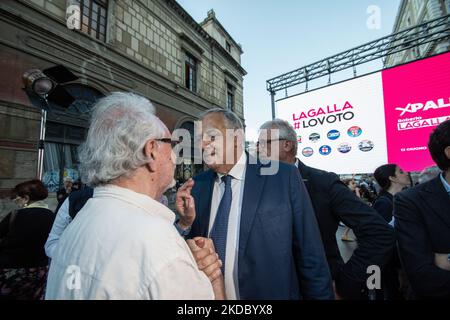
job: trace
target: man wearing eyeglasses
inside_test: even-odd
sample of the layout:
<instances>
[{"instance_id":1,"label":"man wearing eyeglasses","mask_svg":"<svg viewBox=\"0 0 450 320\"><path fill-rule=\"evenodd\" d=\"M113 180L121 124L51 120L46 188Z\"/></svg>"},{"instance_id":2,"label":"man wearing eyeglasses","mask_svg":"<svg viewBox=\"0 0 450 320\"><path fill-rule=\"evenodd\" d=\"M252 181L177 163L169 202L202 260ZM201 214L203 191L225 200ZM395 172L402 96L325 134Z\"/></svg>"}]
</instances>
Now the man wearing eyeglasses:
<instances>
[{"instance_id":1,"label":"man wearing eyeglasses","mask_svg":"<svg viewBox=\"0 0 450 320\"><path fill-rule=\"evenodd\" d=\"M211 238L221 261L225 282L226 297L229 299L333 299L331 280L317 224L307 192L296 168L286 164L279 164L273 172L263 170L270 167L270 163L262 164L244 151L244 135L242 122L233 112L221 109L212 109L201 115L201 137L204 161L210 169L188 181L178 190L176 204L180 217L178 227L189 237L202 236ZM200 264L201 269L208 265Z\"/></svg>"},{"instance_id":2,"label":"man wearing eyeglasses","mask_svg":"<svg viewBox=\"0 0 450 320\"><path fill-rule=\"evenodd\" d=\"M114 93L101 99L96 103L86 141L82 147L80 154L82 180L95 189L94 193L62 234L54 251L47 282L46 299L131 299L136 300L185 299L224 299L223 281L220 265L211 242L206 239L186 242L178 233L173 224L175 219L174 213L157 201L163 193L174 184L175 155L172 150L169 130L154 114L154 107L147 99L131 93ZM192 252L197 254L205 252L210 269L199 270Z\"/></svg>"},{"instance_id":3,"label":"man wearing eyeglasses","mask_svg":"<svg viewBox=\"0 0 450 320\"><path fill-rule=\"evenodd\" d=\"M386 222L370 207L361 201L340 180L336 174L307 166L296 157L297 151L297 133L287 121L279 119L265 122L261 127L258 146L260 156L296 165L302 177L310 196L318 222L328 262L335 287L336 298L357 299L368 299L368 291L366 283L368 275L367 268L372 265L376 265L381 268L391 253L394 243L393 232ZM343 222L354 230L358 241L358 247L348 261L344 263L338 248L336 237L339 221Z\"/></svg>"}]
</instances>

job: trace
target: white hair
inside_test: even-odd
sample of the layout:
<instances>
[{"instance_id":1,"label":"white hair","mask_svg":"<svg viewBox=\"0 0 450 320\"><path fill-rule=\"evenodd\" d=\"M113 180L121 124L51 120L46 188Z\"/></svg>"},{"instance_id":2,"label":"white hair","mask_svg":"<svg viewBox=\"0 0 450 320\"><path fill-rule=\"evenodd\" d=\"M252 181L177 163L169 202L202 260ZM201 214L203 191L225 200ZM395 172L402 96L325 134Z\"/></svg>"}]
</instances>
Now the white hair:
<instances>
[{"instance_id":1,"label":"white hair","mask_svg":"<svg viewBox=\"0 0 450 320\"><path fill-rule=\"evenodd\" d=\"M292 141L294 147L293 151L295 155L296 154L298 145L297 140L297 136L296 132L292 126L286 120L278 119L272 119L274 120L267 121L263 124L261 125L260 130L279 129L279 140L284 139L288 141Z\"/></svg>"},{"instance_id":2,"label":"white hair","mask_svg":"<svg viewBox=\"0 0 450 320\"><path fill-rule=\"evenodd\" d=\"M95 105L86 141L80 148L80 168L82 181L92 187L105 184L119 177L129 177L134 171L149 162L143 151L146 142L150 139L161 138L167 130L161 121L154 115L155 109L148 99L135 94L129 93L116 92L99 100Z\"/></svg>"},{"instance_id":3,"label":"white hair","mask_svg":"<svg viewBox=\"0 0 450 320\"><path fill-rule=\"evenodd\" d=\"M200 113L199 119L201 120L210 114L221 114L224 118L226 122L227 128L239 130L239 129L243 130L244 128L242 122L238 116L233 112L229 110L225 109L218 108L214 108L206 111L201 114Z\"/></svg>"}]
</instances>

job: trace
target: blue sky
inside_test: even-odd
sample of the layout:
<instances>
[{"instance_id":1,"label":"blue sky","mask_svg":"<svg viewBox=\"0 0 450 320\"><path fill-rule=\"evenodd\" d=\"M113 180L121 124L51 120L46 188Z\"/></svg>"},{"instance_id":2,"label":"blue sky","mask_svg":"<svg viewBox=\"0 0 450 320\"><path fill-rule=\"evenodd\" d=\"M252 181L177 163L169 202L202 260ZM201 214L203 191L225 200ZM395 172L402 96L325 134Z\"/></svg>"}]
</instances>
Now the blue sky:
<instances>
[{"instance_id":1,"label":"blue sky","mask_svg":"<svg viewBox=\"0 0 450 320\"><path fill-rule=\"evenodd\" d=\"M271 107L269 94L266 90L266 80L284 73L387 35L391 33L399 5L401 0L243 0L178 0L178 2L197 22L201 22L207 15L207 10L214 9L217 18L230 34L243 47L242 65L248 73L244 78L244 112L247 128L247 140L254 140L259 126L264 122L271 119ZM372 4L380 8L380 29L370 29L366 26L370 15L367 10ZM380 64L373 64L359 68L358 72L362 73L380 68ZM288 95L300 92L298 88L288 90ZM284 98L285 92L277 92L277 98Z\"/></svg>"}]
</instances>

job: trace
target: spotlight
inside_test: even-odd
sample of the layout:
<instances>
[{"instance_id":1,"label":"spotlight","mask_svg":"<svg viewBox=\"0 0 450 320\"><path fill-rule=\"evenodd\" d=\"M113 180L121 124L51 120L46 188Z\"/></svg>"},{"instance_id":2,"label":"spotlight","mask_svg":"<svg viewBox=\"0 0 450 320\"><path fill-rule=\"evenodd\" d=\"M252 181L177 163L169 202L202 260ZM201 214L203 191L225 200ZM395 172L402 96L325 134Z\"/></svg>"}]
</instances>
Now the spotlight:
<instances>
[{"instance_id":1,"label":"spotlight","mask_svg":"<svg viewBox=\"0 0 450 320\"><path fill-rule=\"evenodd\" d=\"M32 69L26 71L23 75L22 79L24 84L25 89L34 93L43 98L48 94L55 88L56 84L39 69Z\"/></svg>"},{"instance_id":2,"label":"spotlight","mask_svg":"<svg viewBox=\"0 0 450 320\"><path fill-rule=\"evenodd\" d=\"M61 85L78 79L79 78L63 66L59 65L44 70L32 69L25 71L22 77L24 88L23 88L29 98L32 105L40 109L41 113L40 138L38 146L38 179L42 179L43 171L44 146L47 111L51 111L51 106L55 105L67 108L75 101L74 97Z\"/></svg>"},{"instance_id":3,"label":"spotlight","mask_svg":"<svg viewBox=\"0 0 450 320\"><path fill-rule=\"evenodd\" d=\"M79 78L63 66L59 65L53 67L45 69L42 71L38 69L32 69L28 70L23 74L22 78L24 85L24 89L33 105L41 109L50 110L49 104L54 104L67 109L75 100L64 88L62 84L73 81Z\"/></svg>"}]
</instances>

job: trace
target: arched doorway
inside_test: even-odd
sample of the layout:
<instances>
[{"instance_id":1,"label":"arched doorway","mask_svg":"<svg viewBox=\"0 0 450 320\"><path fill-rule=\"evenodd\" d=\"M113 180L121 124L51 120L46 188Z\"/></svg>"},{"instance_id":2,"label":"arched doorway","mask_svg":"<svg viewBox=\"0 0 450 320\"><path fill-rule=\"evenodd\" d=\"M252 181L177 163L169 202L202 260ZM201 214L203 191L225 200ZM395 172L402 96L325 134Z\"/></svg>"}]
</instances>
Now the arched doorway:
<instances>
[{"instance_id":1,"label":"arched doorway","mask_svg":"<svg viewBox=\"0 0 450 320\"><path fill-rule=\"evenodd\" d=\"M51 111L48 115L46 129L46 137L44 145L44 170L43 181L50 192L54 192L62 187L64 177L71 177L73 181L79 180L79 169L78 148L80 144L84 142L89 125L90 114L93 106L98 99L104 96L101 92L91 87L82 84L74 83L63 86L76 100L66 109L56 105L51 105Z\"/></svg>"},{"instance_id":2,"label":"arched doorway","mask_svg":"<svg viewBox=\"0 0 450 320\"><path fill-rule=\"evenodd\" d=\"M192 177L200 173L205 169L200 159L195 159L194 142L194 121L185 121L178 129L183 129L189 131L190 140L187 144L186 141L181 142L190 147L190 155L188 156L182 154L176 155L181 157L182 159L181 163L177 166L175 174L175 178L180 184Z\"/></svg>"}]
</instances>

